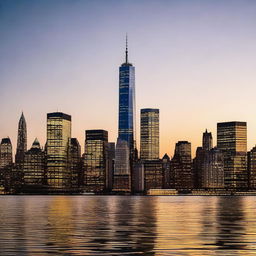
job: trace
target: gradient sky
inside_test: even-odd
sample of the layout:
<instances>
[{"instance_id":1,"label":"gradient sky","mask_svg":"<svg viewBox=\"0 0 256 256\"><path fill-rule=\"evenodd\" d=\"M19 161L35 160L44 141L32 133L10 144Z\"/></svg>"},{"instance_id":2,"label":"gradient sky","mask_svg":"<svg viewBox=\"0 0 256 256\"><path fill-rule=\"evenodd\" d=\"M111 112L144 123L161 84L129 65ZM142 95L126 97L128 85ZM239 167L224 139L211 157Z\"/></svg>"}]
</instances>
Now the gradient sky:
<instances>
[{"instance_id":1,"label":"gradient sky","mask_svg":"<svg viewBox=\"0 0 256 256\"><path fill-rule=\"evenodd\" d=\"M137 136L139 140L139 109L144 108L160 108L160 151L162 156L166 151L171 156L178 139L191 141L193 152L201 143L202 132L207 128L212 132L216 144L216 123L223 121L247 121L248 129L248 150L252 148L256 142L256 15L256 1L252 0L231 1L219 0L206 1L178 0L174 1L126 0L90 0L49 1L45 0L27 1L0 0L0 138L10 136L15 149L16 147L18 121L23 109L27 123L29 147L36 136L43 145L46 139L46 112L61 111L72 115L72 136L78 138L83 150L84 140L84 130L97 128L109 130L109 141L116 141L118 114L118 67L124 61L125 35L127 31L129 38L129 59L136 67Z\"/></svg>"}]
</instances>

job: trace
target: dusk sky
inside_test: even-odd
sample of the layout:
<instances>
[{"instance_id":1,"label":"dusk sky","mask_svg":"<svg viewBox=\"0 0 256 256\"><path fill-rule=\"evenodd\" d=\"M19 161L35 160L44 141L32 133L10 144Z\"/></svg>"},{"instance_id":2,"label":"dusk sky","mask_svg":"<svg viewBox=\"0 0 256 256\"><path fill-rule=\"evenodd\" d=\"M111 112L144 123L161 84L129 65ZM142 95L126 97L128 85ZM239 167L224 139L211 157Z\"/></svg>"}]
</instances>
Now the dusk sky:
<instances>
[{"instance_id":1,"label":"dusk sky","mask_svg":"<svg viewBox=\"0 0 256 256\"><path fill-rule=\"evenodd\" d=\"M0 138L10 136L14 149L16 148L18 121L23 110L27 122L29 147L36 136L43 146L46 140L46 113L58 111L72 115L72 137L77 137L84 152L84 130L89 129L104 129L109 131L109 141L116 141L118 124L118 69L124 58L126 32L129 38L129 60L135 67L136 77L137 139L139 143L140 108L160 108L160 148L161 156L166 152L172 157L175 144L178 140L187 140L192 143L193 155L197 146L201 146L201 137L206 128L213 133L214 143L216 145L216 130L217 122L228 121L246 121L248 129L248 151L256 144L256 1L222 1L218 0L186 1L114 0L82 0L51 0L23 1L0 0Z\"/></svg>"}]
</instances>

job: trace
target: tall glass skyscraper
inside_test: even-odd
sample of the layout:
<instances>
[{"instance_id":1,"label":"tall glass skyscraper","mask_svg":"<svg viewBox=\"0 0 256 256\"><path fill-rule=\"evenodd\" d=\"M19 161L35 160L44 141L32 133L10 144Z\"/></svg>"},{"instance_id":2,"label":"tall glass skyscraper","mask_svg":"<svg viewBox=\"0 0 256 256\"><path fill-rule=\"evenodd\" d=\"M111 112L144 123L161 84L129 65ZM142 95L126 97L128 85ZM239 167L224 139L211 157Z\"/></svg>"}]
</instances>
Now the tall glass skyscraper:
<instances>
[{"instance_id":1,"label":"tall glass skyscraper","mask_svg":"<svg viewBox=\"0 0 256 256\"><path fill-rule=\"evenodd\" d=\"M116 148L115 170L114 177L114 190L119 191L124 191L129 192L131 188L131 163L134 156L135 140L135 134L134 130L135 126L135 68L132 64L128 62L128 56L127 37L126 42L125 61L119 68L119 117L118 134L118 138Z\"/></svg>"},{"instance_id":2,"label":"tall glass skyscraper","mask_svg":"<svg viewBox=\"0 0 256 256\"><path fill-rule=\"evenodd\" d=\"M132 64L128 62L128 55L127 40L126 43L126 54L125 61L119 68L119 120L118 135L119 139L123 140L127 142L131 151L134 147L134 143L135 135L134 137L135 117L135 68Z\"/></svg>"}]
</instances>

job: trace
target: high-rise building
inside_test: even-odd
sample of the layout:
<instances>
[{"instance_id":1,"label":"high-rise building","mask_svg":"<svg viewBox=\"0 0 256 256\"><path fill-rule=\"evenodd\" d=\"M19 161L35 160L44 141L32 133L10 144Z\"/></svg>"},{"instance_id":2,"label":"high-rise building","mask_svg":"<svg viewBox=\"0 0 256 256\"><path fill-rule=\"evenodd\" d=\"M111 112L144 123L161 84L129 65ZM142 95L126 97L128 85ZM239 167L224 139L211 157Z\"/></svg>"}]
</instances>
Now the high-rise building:
<instances>
[{"instance_id":1,"label":"high-rise building","mask_svg":"<svg viewBox=\"0 0 256 256\"><path fill-rule=\"evenodd\" d=\"M107 158L108 148L108 132L104 130L87 130L85 135L86 135L85 145L84 162L84 178L85 190L89 192L101 192L105 191L107 186L108 168Z\"/></svg>"},{"instance_id":2,"label":"high-rise building","mask_svg":"<svg viewBox=\"0 0 256 256\"><path fill-rule=\"evenodd\" d=\"M117 192L131 192L131 172L130 163L131 165L130 156L130 151L127 142L118 138L117 140L115 156L114 179L113 190Z\"/></svg>"},{"instance_id":3,"label":"high-rise building","mask_svg":"<svg viewBox=\"0 0 256 256\"><path fill-rule=\"evenodd\" d=\"M12 165L13 161L12 152L12 146L10 138L3 138L0 145L0 169L3 169L11 165Z\"/></svg>"},{"instance_id":4,"label":"high-rise building","mask_svg":"<svg viewBox=\"0 0 256 256\"><path fill-rule=\"evenodd\" d=\"M23 190L34 192L39 191L37 192L42 191L44 185L46 185L46 159L45 152L41 149L39 141L35 139L30 150L28 150L25 154L23 168L24 185Z\"/></svg>"},{"instance_id":5,"label":"high-rise building","mask_svg":"<svg viewBox=\"0 0 256 256\"><path fill-rule=\"evenodd\" d=\"M223 154L220 150L216 148L212 148L212 149L206 152L204 156L203 166L202 187L206 189L217 189L224 188L224 159Z\"/></svg>"},{"instance_id":6,"label":"high-rise building","mask_svg":"<svg viewBox=\"0 0 256 256\"><path fill-rule=\"evenodd\" d=\"M131 191L131 169L133 166L132 162L134 157L135 141L135 76L135 68L132 64L128 62L128 56L127 37L126 40L126 44L125 61L119 68L119 117L118 134L118 138L116 148L115 170L114 177L114 190L121 191ZM123 162L122 156L126 155L128 147L129 161ZM120 151L124 150L124 152Z\"/></svg>"},{"instance_id":7,"label":"high-rise building","mask_svg":"<svg viewBox=\"0 0 256 256\"><path fill-rule=\"evenodd\" d=\"M23 113L23 111L19 121L18 128L17 146L16 154L15 158L15 162L18 164L22 164L24 160L25 153L27 150L27 132L26 121Z\"/></svg>"},{"instance_id":8,"label":"high-rise building","mask_svg":"<svg viewBox=\"0 0 256 256\"><path fill-rule=\"evenodd\" d=\"M71 173L69 161L69 152L71 140L71 116L60 112L56 112L52 113L47 113L47 143L46 147L47 153L47 181L50 191L58 192L69 191L71 186Z\"/></svg>"},{"instance_id":9,"label":"high-rise building","mask_svg":"<svg viewBox=\"0 0 256 256\"><path fill-rule=\"evenodd\" d=\"M78 189L80 185L81 187L82 174L81 167L82 169L81 152L81 147L78 140L75 138L71 138L71 143L69 153L69 159L71 174L71 188L73 192L76 192Z\"/></svg>"},{"instance_id":10,"label":"high-rise building","mask_svg":"<svg viewBox=\"0 0 256 256\"><path fill-rule=\"evenodd\" d=\"M217 148L223 152L224 156L224 177L225 187L232 189L246 189L248 186L247 160L247 129L246 122L239 122L235 121L233 122L226 122L217 124Z\"/></svg>"},{"instance_id":11,"label":"high-rise building","mask_svg":"<svg viewBox=\"0 0 256 256\"><path fill-rule=\"evenodd\" d=\"M161 159L157 159L159 160L147 160L143 161L144 169L144 186L145 190L154 189L162 189L163 187L164 175L163 168L163 164Z\"/></svg>"},{"instance_id":12,"label":"high-rise building","mask_svg":"<svg viewBox=\"0 0 256 256\"><path fill-rule=\"evenodd\" d=\"M193 176L192 169L191 148L191 143L187 141L180 141L176 143L174 156L171 161L171 170L174 174L174 188L182 190L183 189L192 189L193 187Z\"/></svg>"},{"instance_id":13,"label":"high-rise building","mask_svg":"<svg viewBox=\"0 0 256 256\"><path fill-rule=\"evenodd\" d=\"M108 145L108 154L107 152L108 168L107 182L107 191L111 191L113 187L113 183L114 177L113 178L114 172L115 154L116 149L115 147L115 143L113 142L109 142Z\"/></svg>"},{"instance_id":14,"label":"high-rise building","mask_svg":"<svg viewBox=\"0 0 256 256\"><path fill-rule=\"evenodd\" d=\"M212 149L213 148L212 143L212 136L211 132L208 132L207 129L206 130L203 134L202 147L202 149L208 151Z\"/></svg>"},{"instance_id":15,"label":"high-rise building","mask_svg":"<svg viewBox=\"0 0 256 256\"><path fill-rule=\"evenodd\" d=\"M144 109L141 109L141 114L140 135L140 159L143 160L158 160L159 158L159 109L155 109L148 108Z\"/></svg>"},{"instance_id":16,"label":"high-rise building","mask_svg":"<svg viewBox=\"0 0 256 256\"><path fill-rule=\"evenodd\" d=\"M253 147L251 151L248 152L248 166L249 182L249 188L252 189L256 189L256 146L254 147Z\"/></svg>"}]
</instances>

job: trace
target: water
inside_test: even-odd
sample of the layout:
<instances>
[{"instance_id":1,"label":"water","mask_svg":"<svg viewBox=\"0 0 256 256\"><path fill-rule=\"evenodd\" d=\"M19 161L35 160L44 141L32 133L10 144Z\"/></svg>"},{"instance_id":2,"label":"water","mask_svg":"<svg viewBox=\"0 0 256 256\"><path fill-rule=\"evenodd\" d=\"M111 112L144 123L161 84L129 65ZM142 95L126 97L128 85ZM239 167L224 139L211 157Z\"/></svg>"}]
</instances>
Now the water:
<instances>
[{"instance_id":1,"label":"water","mask_svg":"<svg viewBox=\"0 0 256 256\"><path fill-rule=\"evenodd\" d=\"M156 197L107 196L0 196L0 255L94 255L194 255L256 255L256 198L251 196L245 197L194 197L190 196Z\"/></svg>"}]
</instances>

